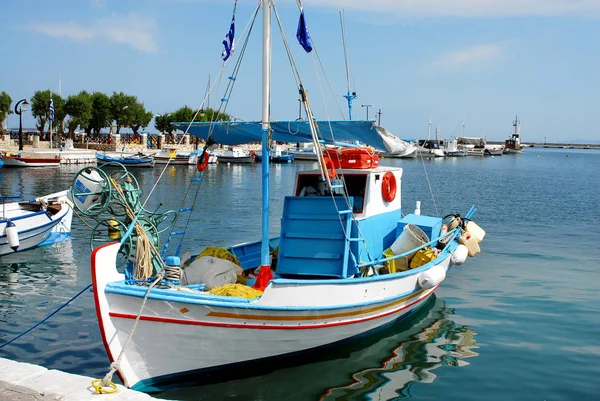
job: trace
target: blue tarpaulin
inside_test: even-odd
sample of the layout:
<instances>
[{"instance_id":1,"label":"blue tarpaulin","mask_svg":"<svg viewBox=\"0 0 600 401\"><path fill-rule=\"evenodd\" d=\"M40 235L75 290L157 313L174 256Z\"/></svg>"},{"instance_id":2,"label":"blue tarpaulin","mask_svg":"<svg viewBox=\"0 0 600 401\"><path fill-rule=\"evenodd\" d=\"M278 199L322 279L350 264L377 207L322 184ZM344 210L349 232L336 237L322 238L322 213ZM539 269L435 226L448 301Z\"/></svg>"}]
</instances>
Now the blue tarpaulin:
<instances>
[{"instance_id":1,"label":"blue tarpaulin","mask_svg":"<svg viewBox=\"0 0 600 401\"><path fill-rule=\"evenodd\" d=\"M216 143L227 145L236 145L257 142L261 141L262 126L260 122L250 122L231 121L227 122L195 122L191 124L187 122L177 122L173 123L177 128L190 134L206 140L210 134ZM357 141L363 144L382 150L386 149L380 135L375 128L375 122L363 120L346 120L342 121L316 121L319 139L326 143L341 142L353 143ZM270 123L273 140L289 143L306 142L312 142L312 137L308 121L304 120L297 121L274 121Z\"/></svg>"}]
</instances>

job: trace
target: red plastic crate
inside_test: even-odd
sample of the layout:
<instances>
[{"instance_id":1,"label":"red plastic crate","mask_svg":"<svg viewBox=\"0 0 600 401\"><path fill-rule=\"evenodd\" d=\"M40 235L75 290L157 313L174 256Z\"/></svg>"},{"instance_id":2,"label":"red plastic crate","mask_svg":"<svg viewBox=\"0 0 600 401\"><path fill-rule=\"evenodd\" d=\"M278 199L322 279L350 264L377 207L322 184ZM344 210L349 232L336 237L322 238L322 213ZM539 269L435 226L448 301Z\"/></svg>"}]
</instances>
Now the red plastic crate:
<instances>
[{"instance_id":1,"label":"red plastic crate","mask_svg":"<svg viewBox=\"0 0 600 401\"><path fill-rule=\"evenodd\" d=\"M335 168L364 169L379 167L379 158L372 148L343 148L341 149L327 149L325 152L328 157L333 161Z\"/></svg>"}]
</instances>

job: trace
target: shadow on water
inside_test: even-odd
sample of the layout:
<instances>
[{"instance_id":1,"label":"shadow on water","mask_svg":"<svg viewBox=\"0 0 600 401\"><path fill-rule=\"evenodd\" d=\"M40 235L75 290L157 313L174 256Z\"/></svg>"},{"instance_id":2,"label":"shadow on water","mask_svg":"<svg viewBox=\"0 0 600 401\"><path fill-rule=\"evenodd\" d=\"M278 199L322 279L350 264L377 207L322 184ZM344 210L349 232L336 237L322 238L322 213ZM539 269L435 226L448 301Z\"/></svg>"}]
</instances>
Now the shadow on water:
<instances>
[{"instance_id":1,"label":"shadow on water","mask_svg":"<svg viewBox=\"0 0 600 401\"><path fill-rule=\"evenodd\" d=\"M433 370L446 367L459 367L468 365L466 358L477 356L474 331L465 326L459 326L450 319L454 311L446 307L445 301L433 296L423 307L407 320L375 334L327 351L295 359L282 367L279 363L266 374L235 380L233 376L222 383L169 390L154 396L164 399L191 400L207 400L233 398L247 400L269 399L332 400L365 399L373 397L377 399L395 399L410 398L411 386L415 383L431 383L437 378Z\"/></svg>"}]
</instances>

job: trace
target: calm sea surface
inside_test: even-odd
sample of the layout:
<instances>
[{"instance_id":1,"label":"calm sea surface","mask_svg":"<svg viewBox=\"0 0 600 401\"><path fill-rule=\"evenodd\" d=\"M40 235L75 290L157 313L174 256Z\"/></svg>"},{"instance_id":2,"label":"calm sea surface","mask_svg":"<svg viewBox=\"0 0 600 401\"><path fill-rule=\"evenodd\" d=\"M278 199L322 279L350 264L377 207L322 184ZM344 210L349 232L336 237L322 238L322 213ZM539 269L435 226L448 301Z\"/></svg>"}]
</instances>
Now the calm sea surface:
<instances>
[{"instance_id":1,"label":"calm sea surface","mask_svg":"<svg viewBox=\"0 0 600 401\"><path fill-rule=\"evenodd\" d=\"M600 282L600 151L590 150L528 148L525 155L484 158L473 157L431 161L383 159L382 164L404 166L402 188L404 213L411 213L417 200L422 200L422 214L465 213L474 202L478 208L475 221L487 231L481 254L452 269L436 296L410 320L292 367L279 368L261 376L217 384L172 390L155 395L160 398L187 400L235 399L240 400L387 400L404 398L458 400L597 400L600 395L600 307L598 289ZM8 341L49 314L90 283L90 229L79 218L74 219L71 241L0 258L0 342ZM258 239L260 232L260 164L255 166L211 165L206 172L197 208L184 248L201 249L207 245L219 246ZM43 325L0 351L1 357L98 378L103 377L109 366L97 325L92 294L89 290ZM26 198L66 189L82 166L65 166L55 169L0 169L0 194L21 194ZM195 168L169 167L146 207L163 211L180 207L182 195ZM312 163L297 162L291 165L273 165L272 181L271 233L277 234L283 195L291 192L295 170L315 167ZM159 165L153 169L133 171L147 195L163 169Z\"/></svg>"}]
</instances>

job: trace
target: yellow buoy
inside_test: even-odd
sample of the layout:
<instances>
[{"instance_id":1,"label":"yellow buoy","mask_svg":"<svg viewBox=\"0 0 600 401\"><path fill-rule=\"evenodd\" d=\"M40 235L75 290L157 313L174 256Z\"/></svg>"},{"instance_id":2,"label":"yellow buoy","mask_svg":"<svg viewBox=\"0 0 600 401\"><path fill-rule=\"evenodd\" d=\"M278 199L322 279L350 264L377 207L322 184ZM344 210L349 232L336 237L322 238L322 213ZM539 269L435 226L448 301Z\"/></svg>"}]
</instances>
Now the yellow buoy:
<instances>
[{"instance_id":1,"label":"yellow buoy","mask_svg":"<svg viewBox=\"0 0 600 401\"><path fill-rule=\"evenodd\" d=\"M118 239L120 235L118 221L114 220L109 220L108 223L107 234L109 239Z\"/></svg>"}]
</instances>

